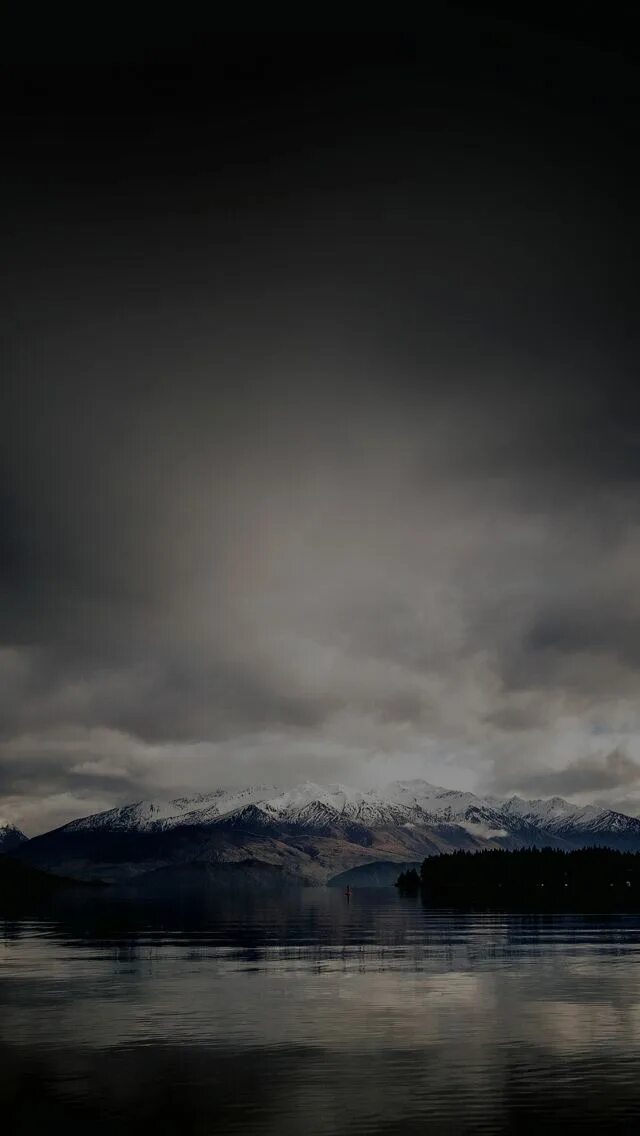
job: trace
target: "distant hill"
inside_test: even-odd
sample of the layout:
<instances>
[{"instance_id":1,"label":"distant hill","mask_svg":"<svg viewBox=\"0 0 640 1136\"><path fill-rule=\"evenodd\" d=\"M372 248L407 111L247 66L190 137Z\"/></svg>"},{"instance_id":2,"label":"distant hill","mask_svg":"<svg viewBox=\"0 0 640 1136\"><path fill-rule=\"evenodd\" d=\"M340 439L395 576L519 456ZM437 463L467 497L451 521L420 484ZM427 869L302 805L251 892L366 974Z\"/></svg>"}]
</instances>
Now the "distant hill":
<instances>
[{"instance_id":1,"label":"distant hill","mask_svg":"<svg viewBox=\"0 0 640 1136\"><path fill-rule=\"evenodd\" d=\"M594 845L632 851L640 850L640 819L595 806L580 807L557 797L547 800L500 799L440 788L422 780L396 781L381 789L361 790L338 784L324 786L309 782L286 789L264 784L244 789L217 789L210 793L166 802L139 802L72 821L62 827L20 844L14 854L36 867L75 877L122 881L160 869L191 863L226 864L253 861L268 865L302 884L323 884L345 872L376 862L414 863L450 851L552 846L564 850Z\"/></svg>"},{"instance_id":2,"label":"distant hill","mask_svg":"<svg viewBox=\"0 0 640 1136\"><path fill-rule=\"evenodd\" d=\"M392 886L396 883L399 874L420 869L420 861L401 862L391 861L375 861L348 870L333 877L327 881L327 886L334 887L370 888Z\"/></svg>"}]
</instances>

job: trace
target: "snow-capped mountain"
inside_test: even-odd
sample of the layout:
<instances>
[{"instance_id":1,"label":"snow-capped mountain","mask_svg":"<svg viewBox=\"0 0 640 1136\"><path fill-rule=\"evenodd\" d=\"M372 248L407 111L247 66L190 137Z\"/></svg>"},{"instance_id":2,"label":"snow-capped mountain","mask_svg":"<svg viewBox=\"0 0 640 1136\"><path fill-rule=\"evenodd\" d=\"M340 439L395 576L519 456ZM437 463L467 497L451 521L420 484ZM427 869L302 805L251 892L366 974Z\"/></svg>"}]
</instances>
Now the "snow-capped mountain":
<instances>
[{"instance_id":1,"label":"snow-capped mountain","mask_svg":"<svg viewBox=\"0 0 640 1136\"><path fill-rule=\"evenodd\" d=\"M191 798L179 798L164 802L143 801L109 810L72 821L63 827L66 832L76 832L97 830L138 832L167 830L175 827L212 822L226 814L277 795L281 791L273 786L258 786L244 789L219 789L207 794L199 794Z\"/></svg>"},{"instance_id":2,"label":"snow-capped mountain","mask_svg":"<svg viewBox=\"0 0 640 1136\"><path fill-rule=\"evenodd\" d=\"M460 848L544 846L567 848L596 844L640 850L640 819L595 806L580 807L558 798L546 800L501 799L441 788L422 780L396 781L382 788L363 790L339 784L321 785L309 781L286 789L264 784L243 789L217 789L210 793L164 802L140 802L79 819L23 845L20 856L58 872L114 879L184 862L237 862L244 858L274 864L305 882L322 882L341 871L377 860L413 861L438 852Z\"/></svg>"},{"instance_id":3,"label":"snow-capped mountain","mask_svg":"<svg viewBox=\"0 0 640 1136\"><path fill-rule=\"evenodd\" d=\"M210 793L163 802L139 802L69 822L61 830L69 833L95 831L159 832L179 827L217 824L224 818L250 816L253 820L298 825L306 828L323 827L329 822L350 821L368 828L378 828L396 825L455 824L474 830L483 827L487 837L532 829L558 834L587 831L640 834L640 820L592 805L581 807L557 797L546 800L524 800L516 796L504 800L440 788L422 780L395 781L380 789L362 790L339 784L324 786L308 781L285 791L269 784L240 789L218 789Z\"/></svg>"},{"instance_id":4,"label":"snow-capped mountain","mask_svg":"<svg viewBox=\"0 0 640 1136\"><path fill-rule=\"evenodd\" d=\"M6 854L11 852L27 841L27 837L16 827L7 823L0 823L0 853Z\"/></svg>"}]
</instances>

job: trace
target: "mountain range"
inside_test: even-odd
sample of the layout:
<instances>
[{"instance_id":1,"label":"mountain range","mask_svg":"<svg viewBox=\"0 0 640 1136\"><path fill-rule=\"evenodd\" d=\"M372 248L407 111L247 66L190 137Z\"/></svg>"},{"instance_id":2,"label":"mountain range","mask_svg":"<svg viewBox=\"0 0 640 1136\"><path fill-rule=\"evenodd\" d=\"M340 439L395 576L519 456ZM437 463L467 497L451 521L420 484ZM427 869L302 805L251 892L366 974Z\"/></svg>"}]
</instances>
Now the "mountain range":
<instances>
[{"instance_id":1,"label":"mountain range","mask_svg":"<svg viewBox=\"0 0 640 1136\"><path fill-rule=\"evenodd\" d=\"M270 865L280 877L306 884L325 884L344 871L379 862L406 864L437 853L462 849L539 847L546 846L567 849L596 845L640 851L640 819L593 805L580 807L557 797L546 800L500 799L440 788L422 780L395 781L383 788L364 791L337 784L324 786L309 782L284 789L269 784L240 789L217 789L210 793L163 802L142 801L78 819L28 841L19 834L10 851L32 865L68 876L118 882L185 865L216 865L217 878L232 864Z\"/></svg>"}]
</instances>

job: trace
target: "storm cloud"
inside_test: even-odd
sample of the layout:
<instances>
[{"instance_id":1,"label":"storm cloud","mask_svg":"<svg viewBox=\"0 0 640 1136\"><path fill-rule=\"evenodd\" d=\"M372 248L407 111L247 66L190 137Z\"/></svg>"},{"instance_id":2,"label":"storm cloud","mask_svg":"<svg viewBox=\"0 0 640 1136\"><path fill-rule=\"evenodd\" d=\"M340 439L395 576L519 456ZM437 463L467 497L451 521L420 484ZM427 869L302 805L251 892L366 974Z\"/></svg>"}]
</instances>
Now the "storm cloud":
<instances>
[{"instance_id":1,"label":"storm cloud","mask_svg":"<svg viewBox=\"0 0 640 1136\"><path fill-rule=\"evenodd\" d=\"M364 784L414 775L456 787L591 795L636 807L640 665L639 428L631 254L634 203L627 146L609 129L624 93L624 67L600 110L553 90L544 103L524 85L507 101L491 87L450 87L409 68L364 68L319 81L232 78L213 92L190 75L157 87L149 78L85 80L86 108L51 78L43 96L18 84L20 128L10 132L12 173L4 190L4 234L13 271L3 304L6 372L2 419L0 658L0 813L34 831L121 801L253 781L342 780Z\"/></svg>"}]
</instances>

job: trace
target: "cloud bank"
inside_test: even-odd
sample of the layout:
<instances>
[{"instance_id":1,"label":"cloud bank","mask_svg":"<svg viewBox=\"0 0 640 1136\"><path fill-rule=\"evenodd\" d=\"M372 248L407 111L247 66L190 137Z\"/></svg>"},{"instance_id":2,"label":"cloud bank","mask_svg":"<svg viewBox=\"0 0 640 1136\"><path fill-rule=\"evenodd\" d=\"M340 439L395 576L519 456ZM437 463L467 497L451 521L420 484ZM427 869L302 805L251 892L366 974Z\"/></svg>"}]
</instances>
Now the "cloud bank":
<instances>
[{"instance_id":1,"label":"cloud bank","mask_svg":"<svg viewBox=\"0 0 640 1136\"><path fill-rule=\"evenodd\" d=\"M5 314L9 367L1 420L0 811L32 831L150 793L179 794L225 784L311 778L372 783L418 775L455 787L595 797L639 810L640 570L640 418L633 366L632 308L624 278L628 244L624 198L613 212L609 198L621 166L585 170L576 157L586 124L579 118L563 165L557 135L542 144L533 126L524 148L509 120L457 121L455 109L424 121L424 140L357 116L336 132L320 130L311 102L304 145L283 112L269 135L272 164L261 164L258 122L213 139L212 124L183 150L164 123L165 171L151 128L130 148L125 129L98 132L101 149L77 161L77 122L65 126L45 199L17 182L6 190L15 275ZM44 130L53 150L57 125ZM243 139L252 161L238 158Z\"/></svg>"}]
</instances>

